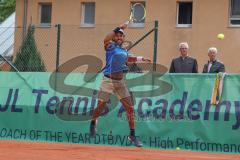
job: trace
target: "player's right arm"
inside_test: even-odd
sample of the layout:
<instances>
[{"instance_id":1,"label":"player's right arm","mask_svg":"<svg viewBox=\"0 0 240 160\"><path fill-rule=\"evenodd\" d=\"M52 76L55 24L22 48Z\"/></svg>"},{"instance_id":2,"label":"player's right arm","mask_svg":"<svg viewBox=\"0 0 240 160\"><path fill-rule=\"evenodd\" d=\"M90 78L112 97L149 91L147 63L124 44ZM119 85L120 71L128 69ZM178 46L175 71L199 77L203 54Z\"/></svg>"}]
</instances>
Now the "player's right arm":
<instances>
[{"instance_id":1,"label":"player's right arm","mask_svg":"<svg viewBox=\"0 0 240 160\"><path fill-rule=\"evenodd\" d=\"M145 58L141 56L134 56L129 54L128 57L127 62L131 63L140 62L151 62L151 60L147 58Z\"/></svg>"},{"instance_id":2,"label":"player's right arm","mask_svg":"<svg viewBox=\"0 0 240 160\"><path fill-rule=\"evenodd\" d=\"M112 40L115 34L113 30L110 34L109 32L104 39L104 45L105 51L108 47L108 46Z\"/></svg>"},{"instance_id":3,"label":"player's right arm","mask_svg":"<svg viewBox=\"0 0 240 160\"><path fill-rule=\"evenodd\" d=\"M105 51L108 47L108 46L112 40L115 35L114 29L112 32L108 33L104 39L104 45ZM123 29L123 30L127 28L127 24L125 22L124 24L122 24L118 27L122 29Z\"/></svg>"}]
</instances>

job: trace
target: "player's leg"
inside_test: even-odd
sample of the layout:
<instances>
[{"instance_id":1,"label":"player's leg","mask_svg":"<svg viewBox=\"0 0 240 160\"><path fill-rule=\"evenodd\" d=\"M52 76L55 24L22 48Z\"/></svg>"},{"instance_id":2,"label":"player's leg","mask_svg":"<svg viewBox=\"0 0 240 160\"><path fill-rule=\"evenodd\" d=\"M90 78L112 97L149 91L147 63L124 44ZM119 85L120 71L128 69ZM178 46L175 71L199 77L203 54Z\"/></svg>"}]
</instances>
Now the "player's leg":
<instances>
[{"instance_id":1,"label":"player's leg","mask_svg":"<svg viewBox=\"0 0 240 160\"><path fill-rule=\"evenodd\" d=\"M101 114L106 104L106 101L98 100L98 103L96 108L94 109L92 119L90 125L90 135L91 137L95 137L96 136L97 128L96 130L97 123L97 119Z\"/></svg>"},{"instance_id":2,"label":"player's leg","mask_svg":"<svg viewBox=\"0 0 240 160\"><path fill-rule=\"evenodd\" d=\"M98 94L98 100L99 98L98 102L97 107L94 109L92 119L90 125L90 136L94 137L96 136L97 128L96 130L97 123L97 119L101 114L106 104L109 100L110 95L113 91L113 87L111 83L109 83L109 79L105 78L104 77Z\"/></svg>"},{"instance_id":3,"label":"player's leg","mask_svg":"<svg viewBox=\"0 0 240 160\"><path fill-rule=\"evenodd\" d=\"M133 104L131 100L131 96L123 98L120 100L124 107L126 111L128 122L130 130L130 134L128 138L129 140L133 142L136 147L142 147L142 144L140 140L136 138L135 131L134 113L134 109Z\"/></svg>"},{"instance_id":4,"label":"player's leg","mask_svg":"<svg viewBox=\"0 0 240 160\"><path fill-rule=\"evenodd\" d=\"M125 108L127 117L130 130L129 140L133 142L135 146L140 147L142 147L142 145L141 141L136 138L135 131L134 113L134 108L131 95L130 94L124 82L125 81L119 81L119 83L115 85L115 91L124 107Z\"/></svg>"},{"instance_id":5,"label":"player's leg","mask_svg":"<svg viewBox=\"0 0 240 160\"><path fill-rule=\"evenodd\" d=\"M134 109L131 101L131 97L127 97L120 99L120 100L123 105L123 106L125 109L128 121L129 127L131 131L134 130L135 126L134 117ZM134 132L130 132L130 134L131 136L131 133L135 133Z\"/></svg>"}]
</instances>

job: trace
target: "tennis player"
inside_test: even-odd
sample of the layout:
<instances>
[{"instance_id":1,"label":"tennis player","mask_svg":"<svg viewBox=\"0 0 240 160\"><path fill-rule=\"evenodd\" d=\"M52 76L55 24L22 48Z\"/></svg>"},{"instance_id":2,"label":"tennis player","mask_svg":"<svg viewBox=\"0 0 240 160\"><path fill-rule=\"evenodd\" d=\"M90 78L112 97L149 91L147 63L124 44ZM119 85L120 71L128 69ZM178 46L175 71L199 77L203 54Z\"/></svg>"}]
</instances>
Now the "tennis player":
<instances>
[{"instance_id":1,"label":"tennis player","mask_svg":"<svg viewBox=\"0 0 240 160\"><path fill-rule=\"evenodd\" d=\"M105 105L109 100L111 94L115 93L120 101L123 105L126 111L129 126L130 130L130 134L127 138L137 147L142 147L142 143L135 135L134 109L133 102L131 101L131 97L128 89L124 81L125 74L128 70L128 67L126 63L131 62L143 61L144 62L150 62L150 60L139 56L130 56L127 50L121 47L121 46L124 41L125 35L123 30L127 28L127 24L122 24L106 36L104 40L104 46L106 53L106 65L103 70L104 75L100 89L98 95L98 103L97 108L93 112L93 116L90 125L90 135L95 138L96 132L97 119L100 115L104 109Z\"/></svg>"}]
</instances>

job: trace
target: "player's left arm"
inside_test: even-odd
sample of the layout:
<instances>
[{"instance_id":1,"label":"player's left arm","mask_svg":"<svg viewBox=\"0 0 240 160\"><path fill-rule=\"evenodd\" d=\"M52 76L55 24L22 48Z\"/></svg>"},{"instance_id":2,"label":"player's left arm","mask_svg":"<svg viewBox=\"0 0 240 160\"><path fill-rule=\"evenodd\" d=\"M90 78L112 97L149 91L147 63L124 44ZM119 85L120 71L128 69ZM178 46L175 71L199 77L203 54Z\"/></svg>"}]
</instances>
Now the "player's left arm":
<instances>
[{"instance_id":1,"label":"player's left arm","mask_svg":"<svg viewBox=\"0 0 240 160\"><path fill-rule=\"evenodd\" d=\"M143 62L151 62L151 60L142 56L138 56L130 55L129 53L127 61L129 63Z\"/></svg>"}]
</instances>

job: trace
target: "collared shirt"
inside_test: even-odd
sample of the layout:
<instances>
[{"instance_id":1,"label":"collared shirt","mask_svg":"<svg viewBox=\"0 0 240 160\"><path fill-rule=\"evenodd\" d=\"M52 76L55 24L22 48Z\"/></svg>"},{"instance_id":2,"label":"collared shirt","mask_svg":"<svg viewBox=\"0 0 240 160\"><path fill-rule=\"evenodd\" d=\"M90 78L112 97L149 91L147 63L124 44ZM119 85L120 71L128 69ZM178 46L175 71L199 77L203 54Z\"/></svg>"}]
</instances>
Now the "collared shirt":
<instances>
[{"instance_id":1,"label":"collared shirt","mask_svg":"<svg viewBox=\"0 0 240 160\"><path fill-rule=\"evenodd\" d=\"M208 65L208 73L209 73L212 66L212 62L209 62Z\"/></svg>"},{"instance_id":2,"label":"collared shirt","mask_svg":"<svg viewBox=\"0 0 240 160\"><path fill-rule=\"evenodd\" d=\"M184 62L185 59L187 59L188 55L184 56L180 56Z\"/></svg>"}]
</instances>

